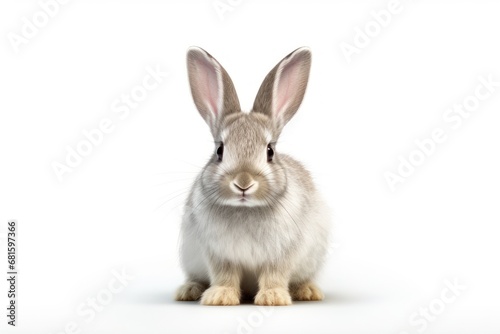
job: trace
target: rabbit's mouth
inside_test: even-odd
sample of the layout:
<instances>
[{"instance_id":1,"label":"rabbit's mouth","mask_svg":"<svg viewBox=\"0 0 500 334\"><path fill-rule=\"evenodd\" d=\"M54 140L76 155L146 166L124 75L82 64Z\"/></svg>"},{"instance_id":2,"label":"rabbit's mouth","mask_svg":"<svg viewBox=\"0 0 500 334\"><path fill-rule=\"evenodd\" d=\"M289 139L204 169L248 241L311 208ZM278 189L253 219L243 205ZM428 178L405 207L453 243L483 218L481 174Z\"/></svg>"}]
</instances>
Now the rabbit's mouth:
<instances>
[{"instance_id":1,"label":"rabbit's mouth","mask_svg":"<svg viewBox=\"0 0 500 334\"><path fill-rule=\"evenodd\" d=\"M251 195L247 195L246 193L240 193L231 200L230 203L233 206L246 207L250 207L259 206L260 204L259 202L255 197Z\"/></svg>"},{"instance_id":2,"label":"rabbit's mouth","mask_svg":"<svg viewBox=\"0 0 500 334\"><path fill-rule=\"evenodd\" d=\"M252 201L250 200L249 196L244 193L241 194L241 195L237 197L237 202L243 204L241 205L246 205L248 203Z\"/></svg>"}]
</instances>

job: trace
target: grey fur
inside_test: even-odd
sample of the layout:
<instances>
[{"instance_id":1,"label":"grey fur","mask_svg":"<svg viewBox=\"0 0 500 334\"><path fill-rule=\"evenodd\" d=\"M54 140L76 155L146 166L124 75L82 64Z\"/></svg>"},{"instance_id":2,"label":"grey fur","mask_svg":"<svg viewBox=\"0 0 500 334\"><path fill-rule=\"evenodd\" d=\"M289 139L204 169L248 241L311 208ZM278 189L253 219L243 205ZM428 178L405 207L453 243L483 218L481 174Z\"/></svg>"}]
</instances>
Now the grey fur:
<instances>
[{"instance_id":1,"label":"grey fur","mask_svg":"<svg viewBox=\"0 0 500 334\"><path fill-rule=\"evenodd\" d=\"M313 282L324 261L330 233L330 218L329 211L317 192L309 173L302 164L290 157L279 153L274 145L284 124L295 114L302 100L307 83L311 58L309 50L304 48L298 49L286 57L268 74L257 95L252 112L248 113L241 112L234 87L227 73L214 58L198 47L188 51L188 67L191 89L196 106L211 128L217 146L224 141L224 155L222 161L218 161L215 153L195 181L188 198L181 229L180 260L188 280L177 292L176 300L194 300L201 298L204 305L233 305L238 303L242 293L255 298L255 303L263 305L287 305L291 303L290 293L295 300L317 300L323 297ZM278 71L288 71L282 75L297 88L286 108L279 113L273 110L273 86ZM205 64L211 64L216 68L208 70L210 75L222 73L223 87L199 87L205 82L198 71L202 65L201 75L206 75ZM206 107L207 99L213 104L220 96L207 96L207 91L224 94L222 108L213 113ZM276 150L271 163L267 159L268 143ZM249 188L247 197L235 188L235 184ZM289 81L290 77L299 81Z\"/></svg>"}]
</instances>

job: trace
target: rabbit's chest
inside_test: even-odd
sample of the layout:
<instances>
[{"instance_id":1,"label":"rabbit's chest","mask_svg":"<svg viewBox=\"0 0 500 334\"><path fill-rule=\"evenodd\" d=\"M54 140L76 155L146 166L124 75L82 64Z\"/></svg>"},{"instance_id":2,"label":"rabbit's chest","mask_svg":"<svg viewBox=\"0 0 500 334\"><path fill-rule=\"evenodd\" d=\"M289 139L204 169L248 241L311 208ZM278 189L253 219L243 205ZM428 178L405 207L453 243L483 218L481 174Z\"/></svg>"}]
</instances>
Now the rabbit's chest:
<instances>
[{"instance_id":1,"label":"rabbit's chest","mask_svg":"<svg viewBox=\"0 0 500 334\"><path fill-rule=\"evenodd\" d=\"M267 222L249 218L251 219L229 220L221 218L217 220L210 222L206 241L207 245L214 254L220 258L224 258L232 262L241 264L247 267L257 267L263 263L275 261L284 255L291 246L291 239L278 224L272 225Z\"/></svg>"}]
</instances>

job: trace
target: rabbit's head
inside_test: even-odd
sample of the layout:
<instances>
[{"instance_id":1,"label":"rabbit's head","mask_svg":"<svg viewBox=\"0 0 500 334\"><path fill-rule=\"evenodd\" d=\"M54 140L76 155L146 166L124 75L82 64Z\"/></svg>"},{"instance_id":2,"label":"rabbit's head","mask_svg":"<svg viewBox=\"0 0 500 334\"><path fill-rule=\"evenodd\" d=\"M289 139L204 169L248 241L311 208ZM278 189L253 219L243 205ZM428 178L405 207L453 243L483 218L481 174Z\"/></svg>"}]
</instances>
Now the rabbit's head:
<instances>
[{"instance_id":1,"label":"rabbit's head","mask_svg":"<svg viewBox=\"0 0 500 334\"><path fill-rule=\"evenodd\" d=\"M242 112L236 92L230 77L224 69L210 54L198 47L191 47L188 52L187 59L190 87L196 107L203 118L209 126L215 141L214 154L204 170L199 184L207 200L223 205L238 206L275 206L280 195L285 192L290 172L280 162L280 156L276 149L276 143L283 127L293 116L301 104L307 85L311 61L310 51L306 48L299 48L288 55L274 67L264 80L258 92L251 113Z\"/></svg>"}]
</instances>

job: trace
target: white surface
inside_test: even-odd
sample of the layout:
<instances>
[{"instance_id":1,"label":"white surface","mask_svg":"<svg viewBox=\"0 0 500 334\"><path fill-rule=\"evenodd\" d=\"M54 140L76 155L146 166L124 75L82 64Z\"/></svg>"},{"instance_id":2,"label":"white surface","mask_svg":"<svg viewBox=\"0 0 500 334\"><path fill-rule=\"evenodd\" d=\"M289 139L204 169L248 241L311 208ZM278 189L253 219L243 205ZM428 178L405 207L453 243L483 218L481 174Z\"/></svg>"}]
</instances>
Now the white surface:
<instances>
[{"instance_id":1,"label":"white surface","mask_svg":"<svg viewBox=\"0 0 500 334\"><path fill-rule=\"evenodd\" d=\"M370 11L386 8L388 1L282 1L244 0L220 20L210 1L73 1L63 6L45 27L15 54L6 36L0 46L0 188L0 232L4 232L7 219L17 219L20 225L19 327L9 329L2 314L1 333L59 333L73 320L84 333L238 333L240 321L263 319L261 324L239 332L266 333L417 333L419 327L411 325L408 317L440 296L446 280L457 279L467 287L426 329L424 333L498 333L500 298L498 256L500 163L499 154L500 88L455 130L442 121L444 111L474 93L480 74L500 79L499 4L492 1L404 1L404 10L348 64L339 47L342 41L351 43L357 26L362 27L371 20ZM284 56L299 46L309 45L314 53L311 80L303 105L294 120L286 127L278 149L293 155L307 164L335 212L335 246L319 281L327 296L324 302L296 304L261 316L253 305L223 308L172 302L172 295L183 279L177 260L177 237L183 199L193 177L213 150L209 130L196 111L189 94L184 55L189 45L200 45L217 58L233 78L243 108L249 109L264 75ZM435 127L445 128L449 138L393 193L382 175L397 168L398 155L408 156L415 147L414 140L429 137ZM55 160L64 161L67 145L74 147L83 139L82 131L96 127L103 118L112 118L116 127L72 173L59 182L50 165ZM143 81L147 66L158 66L170 74L124 121L111 111L113 101ZM108 286L113 270L124 267L136 277L90 323L76 313L76 307ZM35 1L1 2L0 25L3 34L20 31L23 17L32 15L41 9ZM0 303L5 304L5 283L2 278ZM5 259L2 240L0 258Z\"/></svg>"}]
</instances>

